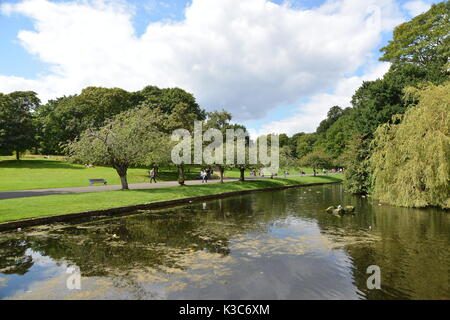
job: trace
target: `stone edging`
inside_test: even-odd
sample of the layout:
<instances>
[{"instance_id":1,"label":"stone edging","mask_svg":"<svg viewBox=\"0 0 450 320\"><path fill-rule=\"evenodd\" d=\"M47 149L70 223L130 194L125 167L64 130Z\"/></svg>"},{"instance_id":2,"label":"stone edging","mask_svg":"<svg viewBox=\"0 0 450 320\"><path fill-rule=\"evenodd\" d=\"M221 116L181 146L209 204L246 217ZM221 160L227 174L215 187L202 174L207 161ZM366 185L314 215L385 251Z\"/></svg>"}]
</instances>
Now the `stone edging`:
<instances>
[{"instance_id":1,"label":"stone edging","mask_svg":"<svg viewBox=\"0 0 450 320\"><path fill-rule=\"evenodd\" d=\"M237 191L186 198L155 202L144 204L106 209L82 212L48 216L11 221L0 223L0 232L14 229L34 226L53 223L65 222L76 219L83 218L103 216L115 216L136 214L138 210L160 209L192 203L207 200L211 200L233 196L240 195L262 192L273 191L309 186L342 183L340 182L322 182L320 183L315 183L296 185L284 186L260 189L254 189Z\"/></svg>"}]
</instances>

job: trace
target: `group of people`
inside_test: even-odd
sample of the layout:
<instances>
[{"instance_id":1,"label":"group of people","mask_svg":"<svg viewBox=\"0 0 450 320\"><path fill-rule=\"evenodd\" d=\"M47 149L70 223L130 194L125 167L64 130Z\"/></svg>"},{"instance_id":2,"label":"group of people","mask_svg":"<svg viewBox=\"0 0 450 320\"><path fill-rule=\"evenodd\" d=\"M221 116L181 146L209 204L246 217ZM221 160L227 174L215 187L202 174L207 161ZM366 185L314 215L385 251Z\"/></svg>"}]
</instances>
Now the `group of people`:
<instances>
[{"instance_id":1,"label":"group of people","mask_svg":"<svg viewBox=\"0 0 450 320\"><path fill-rule=\"evenodd\" d=\"M213 173L212 169L206 168L208 169L202 169L200 173L200 177L202 181L202 183L207 183L208 181L211 177ZM154 182L155 184L156 182L156 175L157 173L154 167L149 171L150 183ZM262 177L265 175L264 170L260 170L256 171L256 169L254 169L250 171L250 176L254 176L255 177L258 175ZM338 169L333 168L330 173L334 173L339 172L339 173L343 172L343 168L336 168ZM286 170L284 172L284 177L288 176L290 171ZM306 175L305 171L301 170L300 171L301 176L302 175ZM326 168L321 171L325 174L327 173L327 172ZM314 175L318 174L317 173L315 169L314 170ZM271 174L271 177L278 175L276 174Z\"/></svg>"},{"instance_id":2,"label":"group of people","mask_svg":"<svg viewBox=\"0 0 450 320\"><path fill-rule=\"evenodd\" d=\"M264 177L265 175L265 174L264 170L260 170L256 171L256 169L254 169L250 172L250 176L255 176L253 177L259 176ZM271 173L271 176L277 176L277 173Z\"/></svg>"},{"instance_id":3,"label":"group of people","mask_svg":"<svg viewBox=\"0 0 450 320\"><path fill-rule=\"evenodd\" d=\"M327 174L329 172L333 173L331 174L337 173L341 173L345 170L342 168L332 168L332 169L328 171L329 170L323 169L322 172L323 170L323 174Z\"/></svg>"}]
</instances>

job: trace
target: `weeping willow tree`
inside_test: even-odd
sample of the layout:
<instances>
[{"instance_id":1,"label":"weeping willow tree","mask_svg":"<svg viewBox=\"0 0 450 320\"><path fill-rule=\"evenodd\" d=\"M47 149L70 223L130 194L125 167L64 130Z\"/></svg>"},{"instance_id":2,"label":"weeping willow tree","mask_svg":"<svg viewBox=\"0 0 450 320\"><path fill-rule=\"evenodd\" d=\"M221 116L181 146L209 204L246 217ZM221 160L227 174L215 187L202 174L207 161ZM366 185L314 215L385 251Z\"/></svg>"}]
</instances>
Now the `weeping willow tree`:
<instances>
[{"instance_id":1,"label":"weeping willow tree","mask_svg":"<svg viewBox=\"0 0 450 320\"><path fill-rule=\"evenodd\" d=\"M410 108L403 116L398 116L394 124L384 124L377 129L374 142L374 152L370 160L373 171L374 196L382 201L395 205L410 207L438 206L444 208L450 208L450 82L446 82L443 86L430 86L419 89L411 88L407 89L405 98L409 99L414 98L418 103Z\"/></svg>"}]
</instances>

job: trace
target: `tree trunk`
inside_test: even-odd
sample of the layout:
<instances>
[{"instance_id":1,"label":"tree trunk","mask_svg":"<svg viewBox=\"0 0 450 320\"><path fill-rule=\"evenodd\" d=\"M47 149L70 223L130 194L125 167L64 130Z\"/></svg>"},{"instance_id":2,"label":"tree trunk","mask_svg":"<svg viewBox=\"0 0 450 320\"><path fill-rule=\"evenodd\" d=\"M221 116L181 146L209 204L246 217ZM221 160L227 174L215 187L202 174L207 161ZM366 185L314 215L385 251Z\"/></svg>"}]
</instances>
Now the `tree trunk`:
<instances>
[{"instance_id":1,"label":"tree trunk","mask_svg":"<svg viewBox=\"0 0 450 320\"><path fill-rule=\"evenodd\" d=\"M122 187L122 190L127 190L129 189L127 179L127 167L115 167L116 170L120 178Z\"/></svg>"},{"instance_id":2,"label":"tree trunk","mask_svg":"<svg viewBox=\"0 0 450 320\"><path fill-rule=\"evenodd\" d=\"M184 168L181 164L179 167L178 165L178 181L179 185L183 186L184 184L185 186L185 183Z\"/></svg>"},{"instance_id":3,"label":"tree trunk","mask_svg":"<svg viewBox=\"0 0 450 320\"><path fill-rule=\"evenodd\" d=\"M120 176L122 188L123 190L127 190L129 189L127 180L127 176L125 175L121 176Z\"/></svg>"},{"instance_id":4,"label":"tree trunk","mask_svg":"<svg viewBox=\"0 0 450 320\"><path fill-rule=\"evenodd\" d=\"M18 150L16 150L16 160L20 160L20 154Z\"/></svg>"},{"instance_id":5,"label":"tree trunk","mask_svg":"<svg viewBox=\"0 0 450 320\"><path fill-rule=\"evenodd\" d=\"M224 168L223 167L219 167L220 179L220 183L223 183L224 172Z\"/></svg>"},{"instance_id":6,"label":"tree trunk","mask_svg":"<svg viewBox=\"0 0 450 320\"><path fill-rule=\"evenodd\" d=\"M245 175L244 177L245 170L244 168L240 168L240 176L239 181L244 181L245 179Z\"/></svg>"}]
</instances>

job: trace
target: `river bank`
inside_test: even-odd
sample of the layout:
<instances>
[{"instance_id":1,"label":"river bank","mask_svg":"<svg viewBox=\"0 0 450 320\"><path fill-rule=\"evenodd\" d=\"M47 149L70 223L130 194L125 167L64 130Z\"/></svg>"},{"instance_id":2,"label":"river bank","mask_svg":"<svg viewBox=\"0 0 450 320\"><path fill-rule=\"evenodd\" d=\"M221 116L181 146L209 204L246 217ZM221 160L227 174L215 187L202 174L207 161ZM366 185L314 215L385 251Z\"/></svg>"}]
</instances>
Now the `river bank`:
<instances>
[{"instance_id":1,"label":"river bank","mask_svg":"<svg viewBox=\"0 0 450 320\"><path fill-rule=\"evenodd\" d=\"M230 182L222 184L210 184L160 188L144 190L124 190L93 193L50 195L30 198L0 200L0 231L36 225L65 221L82 217L120 214L143 209L160 208L194 202L254 192L267 191L310 185L341 182L343 178L340 174L331 176L319 176L313 177L309 176L246 181L242 182Z\"/></svg>"}]
</instances>

